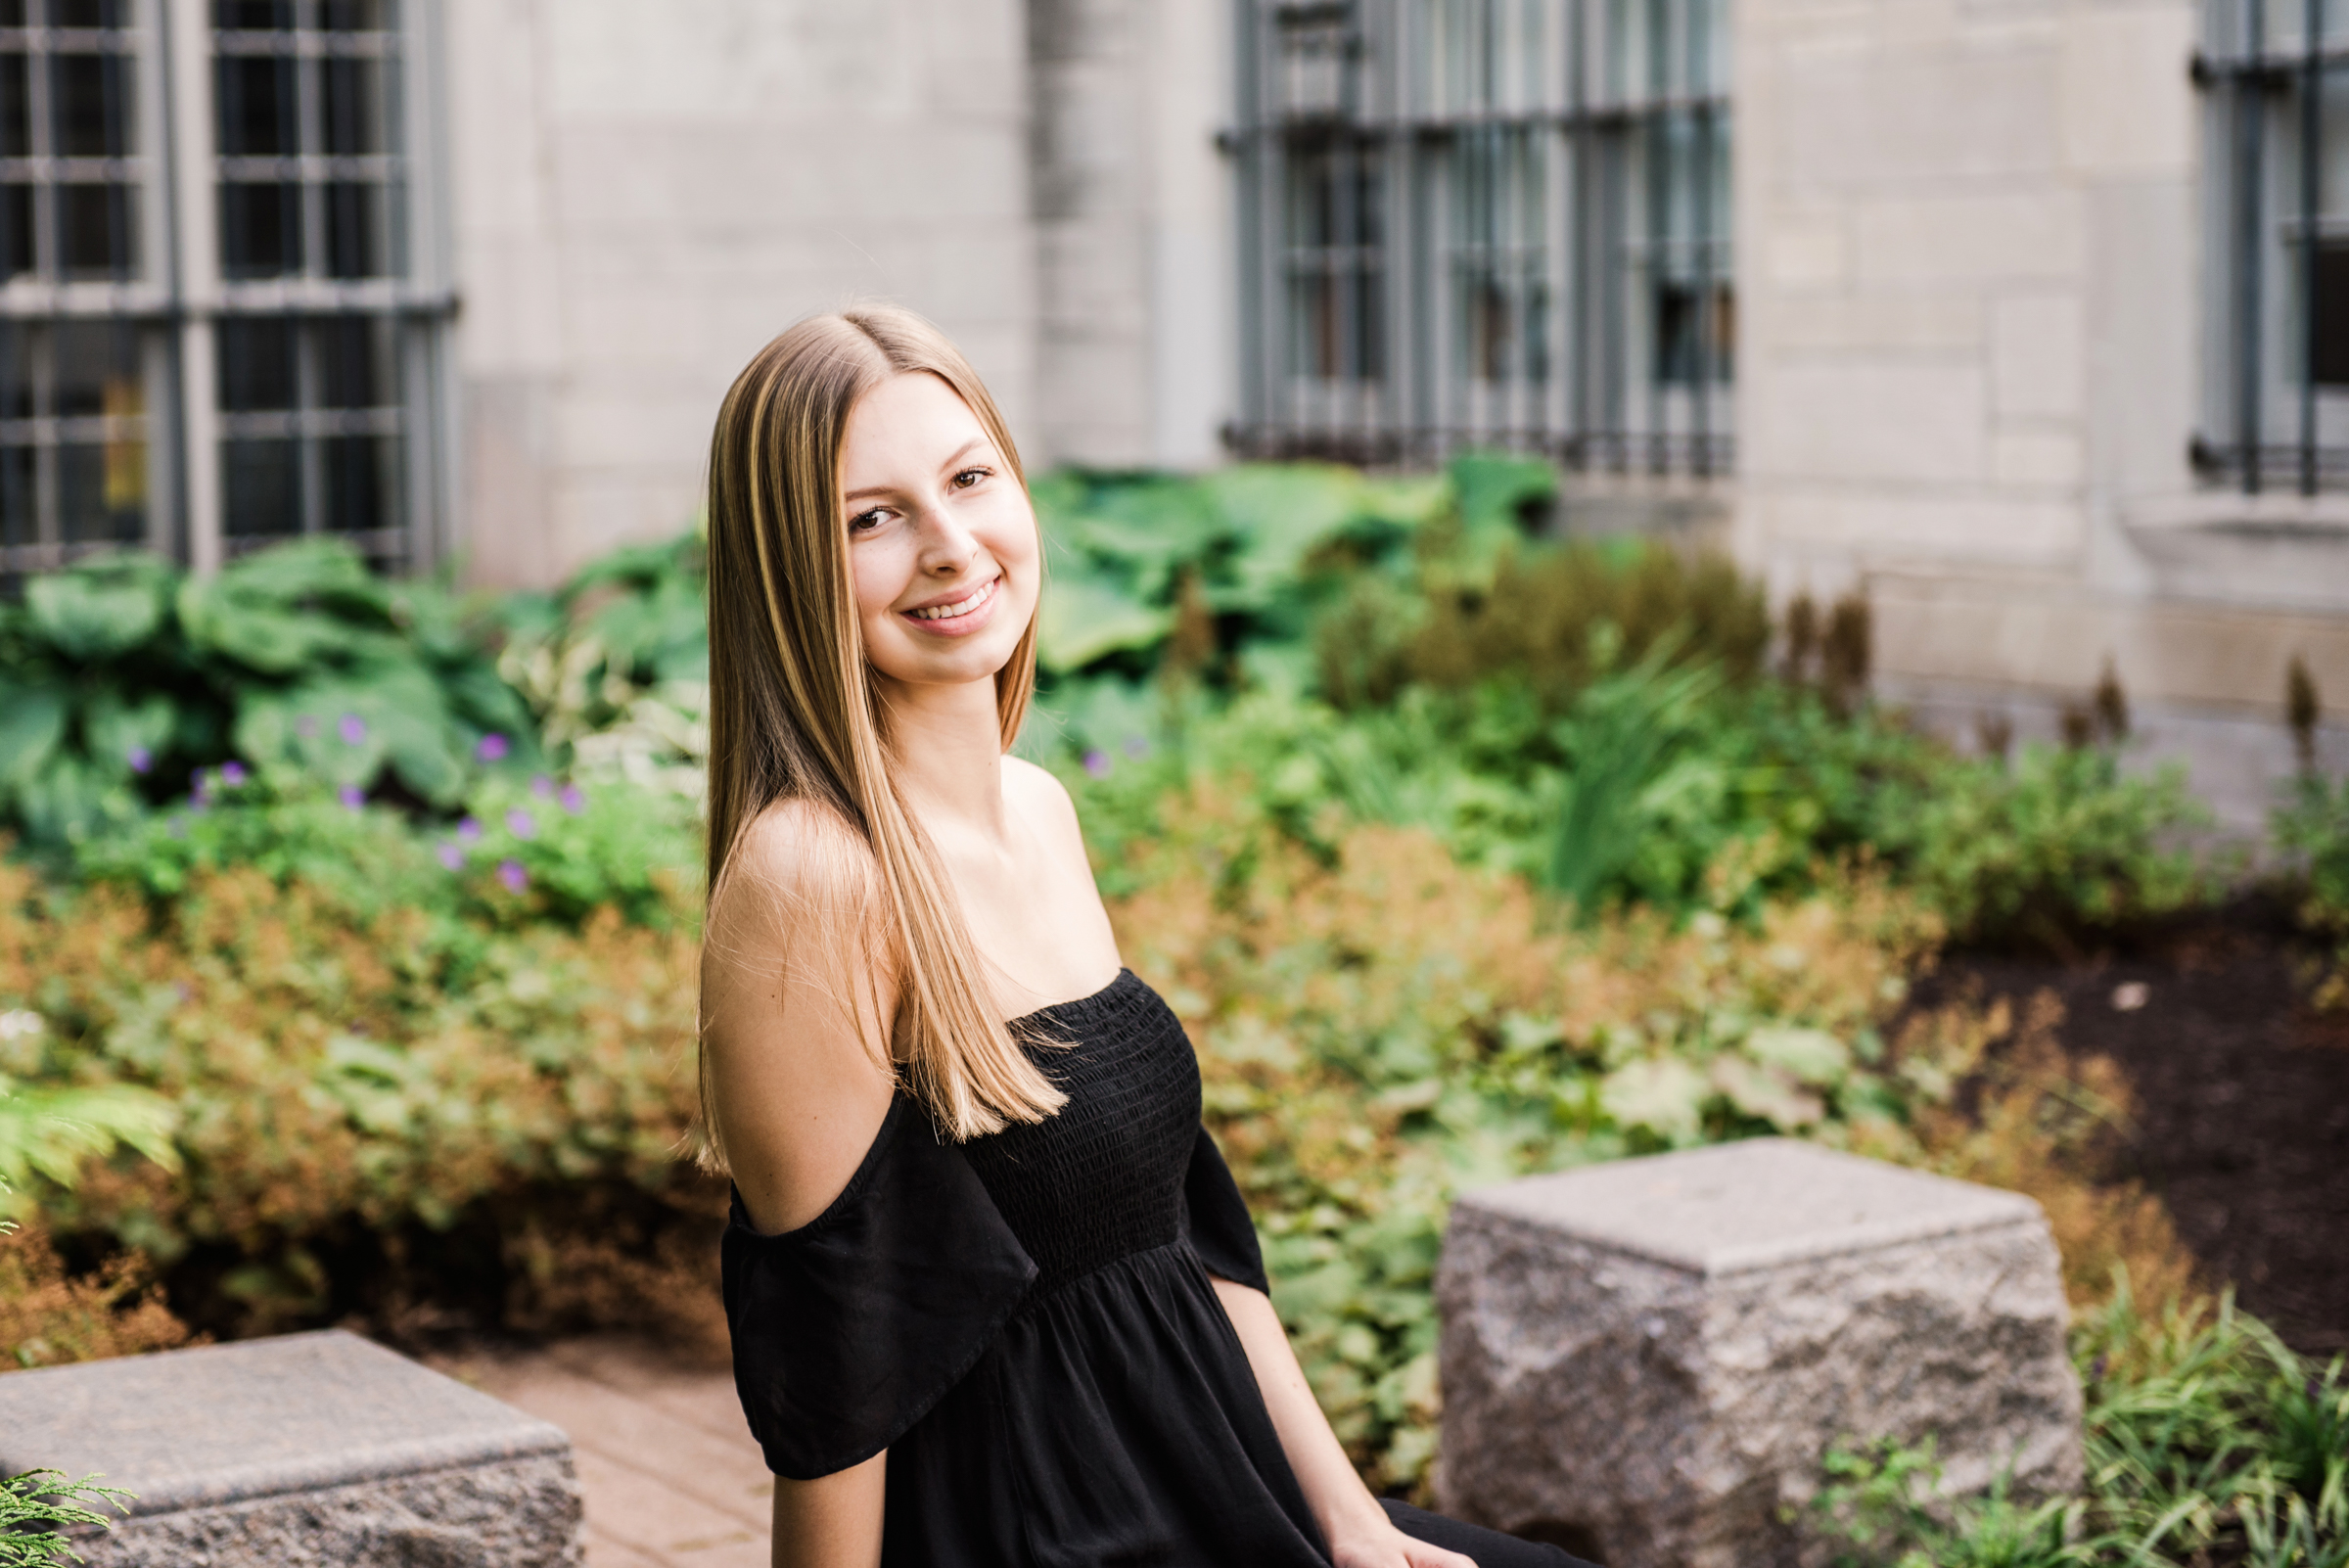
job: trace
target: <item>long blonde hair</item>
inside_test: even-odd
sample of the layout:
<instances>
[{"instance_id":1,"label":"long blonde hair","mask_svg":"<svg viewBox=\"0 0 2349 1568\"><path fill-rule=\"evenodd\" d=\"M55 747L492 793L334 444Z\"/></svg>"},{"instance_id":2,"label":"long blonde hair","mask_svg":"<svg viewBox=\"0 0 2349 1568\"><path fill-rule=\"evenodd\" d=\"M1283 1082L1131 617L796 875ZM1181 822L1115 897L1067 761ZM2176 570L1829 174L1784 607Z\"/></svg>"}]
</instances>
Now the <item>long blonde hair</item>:
<instances>
[{"instance_id":1,"label":"long blonde hair","mask_svg":"<svg viewBox=\"0 0 2349 1568\"><path fill-rule=\"evenodd\" d=\"M801 799L839 816L869 848L876 876L876 931L897 981L896 1016L887 1022L898 1072L948 1136L962 1140L1052 1115L1065 1100L994 1013L981 961L944 869L893 781L886 755L887 717L869 671L852 582L837 465L850 409L868 390L898 374L922 371L941 378L971 409L1019 484L1025 479L1008 428L974 369L936 327L903 308L870 306L802 319L763 347L727 392L713 436L708 498L711 732L707 886L714 900L744 830L778 800ZM994 684L1001 742L1010 749L1034 694L1036 632L1033 619ZM702 1073L703 1123L714 1159L722 1165L706 1053Z\"/></svg>"}]
</instances>

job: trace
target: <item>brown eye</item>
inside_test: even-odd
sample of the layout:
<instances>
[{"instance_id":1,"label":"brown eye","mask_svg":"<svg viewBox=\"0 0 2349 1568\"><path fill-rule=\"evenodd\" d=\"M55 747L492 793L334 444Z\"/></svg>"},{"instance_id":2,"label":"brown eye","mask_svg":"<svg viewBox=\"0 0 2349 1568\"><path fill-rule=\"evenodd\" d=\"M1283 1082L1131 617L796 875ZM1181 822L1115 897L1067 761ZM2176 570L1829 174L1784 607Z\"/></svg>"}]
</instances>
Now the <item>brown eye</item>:
<instances>
[{"instance_id":1,"label":"brown eye","mask_svg":"<svg viewBox=\"0 0 2349 1568\"><path fill-rule=\"evenodd\" d=\"M849 528L852 532L869 531L879 526L882 518L881 509L872 509L852 517L849 522Z\"/></svg>"},{"instance_id":2,"label":"brown eye","mask_svg":"<svg viewBox=\"0 0 2349 1568\"><path fill-rule=\"evenodd\" d=\"M973 467L960 472L953 476L952 483L956 489L967 489L987 476L989 471L984 468Z\"/></svg>"}]
</instances>

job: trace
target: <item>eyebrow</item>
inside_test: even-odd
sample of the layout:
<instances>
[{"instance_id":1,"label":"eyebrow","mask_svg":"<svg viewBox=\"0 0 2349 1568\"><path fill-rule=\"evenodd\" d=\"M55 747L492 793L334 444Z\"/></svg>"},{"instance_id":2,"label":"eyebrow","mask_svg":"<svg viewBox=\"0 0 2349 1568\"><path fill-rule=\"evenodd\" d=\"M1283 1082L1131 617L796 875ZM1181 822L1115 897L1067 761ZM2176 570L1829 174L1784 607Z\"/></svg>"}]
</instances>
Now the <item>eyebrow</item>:
<instances>
[{"instance_id":1,"label":"eyebrow","mask_svg":"<svg viewBox=\"0 0 2349 1568\"><path fill-rule=\"evenodd\" d=\"M988 438L983 434L974 437L949 456L944 466L949 467L959 462L976 448L988 445ZM875 485L845 492L842 498L844 504L867 497L891 493L896 487L891 485Z\"/></svg>"}]
</instances>

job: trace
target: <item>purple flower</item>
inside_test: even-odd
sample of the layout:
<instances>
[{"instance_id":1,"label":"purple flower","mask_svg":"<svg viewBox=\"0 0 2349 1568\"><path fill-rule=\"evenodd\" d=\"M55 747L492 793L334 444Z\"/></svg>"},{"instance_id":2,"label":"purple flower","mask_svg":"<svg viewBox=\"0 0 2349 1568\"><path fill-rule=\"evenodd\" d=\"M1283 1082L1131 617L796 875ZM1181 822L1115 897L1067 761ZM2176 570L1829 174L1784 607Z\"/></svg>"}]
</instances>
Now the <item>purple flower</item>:
<instances>
[{"instance_id":1,"label":"purple flower","mask_svg":"<svg viewBox=\"0 0 2349 1568\"><path fill-rule=\"evenodd\" d=\"M530 787L533 795L541 799L552 799L555 794L555 783L548 775L540 774L532 778Z\"/></svg>"},{"instance_id":2,"label":"purple flower","mask_svg":"<svg viewBox=\"0 0 2349 1568\"><path fill-rule=\"evenodd\" d=\"M1125 752L1131 758L1140 759L1148 754L1150 747L1148 740L1142 736L1136 735L1128 738L1125 743Z\"/></svg>"},{"instance_id":3,"label":"purple flower","mask_svg":"<svg viewBox=\"0 0 2349 1568\"><path fill-rule=\"evenodd\" d=\"M503 760L509 753L509 742L502 733L493 732L483 735L475 748L477 760L484 763L494 763Z\"/></svg>"},{"instance_id":4,"label":"purple flower","mask_svg":"<svg viewBox=\"0 0 2349 1568\"><path fill-rule=\"evenodd\" d=\"M1111 769L1110 759L1100 750L1088 750L1082 756L1082 765L1087 774L1096 779L1107 777Z\"/></svg>"},{"instance_id":5,"label":"purple flower","mask_svg":"<svg viewBox=\"0 0 2349 1568\"><path fill-rule=\"evenodd\" d=\"M364 807L366 800L364 790L354 784L346 784L338 790L338 800L345 807L356 812Z\"/></svg>"},{"instance_id":6,"label":"purple flower","mask_svg":"<svg viewBox=\"0 0 2349 1568\"><path fill-rule=\"evenodd\" d=\"M355 747L364 743L368 733L367 725L357 714L345 713L339 722L339 736L345 745Z\"/></svg>"},{"instance_id":7,"label":"purple flower","mask_svg":"<svg viewBox=\"0 0 2349 1568\"><path fill-rule=\"evenodd\" d=\"M460 869L465 862L465 851L456 843L445 843L438 848L438 857L444 867L452 872Z\"/></svg>"},{"instance_id":8,"label":"purple flower","mask_svg":"<svg viewBox=\"0 0 2349 1568\"><path fill-rule=\"evenodd\" d=\"M211 803L208 795L199 792L191 798L190 810L195 813L205 813L210 809Z\"/></svg>"},{"instance_id":9,"label":"purple flower","mask_svg":"<svg viewBox=\"0 0 2349 1568\"><path fill-rule=\"evenodd\" d=\"M576 784L566 784L561 791L560 803L568 812L576 814L582 810L584 806L584 795Z\"/></svg>"},{"instance_id":10,"label":"purple flower","mask_svg":"<svg viewBox=\"0 0 2349 1568\"><path fill-rule=\"evenodd\" d=\"M241 786L247 781L248 771L240 761L231 761L222 765L219 776L223 783L231 787Z\"/></svg>"},{"instance_id":11,"label":"purple flower","mask_svg":"<svg viewBox=\"0 0 2349 1568\"><path fill-rule=\"evenodd\" d=\"M536 821L529 810L517 808L507 814L506 827L516 837L527 841L535 837Z\"/></svg>"},{"instance_id":12,"label":"purple flower","mask_svg":"<svg viewBox=\"0 0 2349 1568\"><path fill-rule=\"evenodd\" d=\"M483 829L480 819L470 814L461 819L455 831L459 840L469 844L477 841L482 837Z\"/></svg>"},{"instance_id":13,"label":"purple flower","mask_svg":"<svg viewBox=\"0 0 2349 1568\"><path fill-rule=\"evenodd\" d=\"M500 863L496 872L499 881L509 892L520 894L527 889L529 881L527 873L518 860L506 859Z\"/></svg>"},{"instance_id":14,"label":"purple flower","mask_svg":"<svg viewBox=\"0 0 2349 1568\"><path fill-rule=\"evenodd\" d=\"M144 746L134 745L127 750L126 759L128 764L134 773L144 775L153 767L153 755L150 749Z\"/></svg>"},{"instance_id":15,"label":"purple flower","mask_svg":"<svg viewBox=\"0 0 2349 1568\"><path fill-rule=\"evenodd\" d=\"M297 716L294 726L297 735L303 738L310 738L317 735L319 727L318 720L315 715L305 714Z\"/></svg>"}]
</instances>

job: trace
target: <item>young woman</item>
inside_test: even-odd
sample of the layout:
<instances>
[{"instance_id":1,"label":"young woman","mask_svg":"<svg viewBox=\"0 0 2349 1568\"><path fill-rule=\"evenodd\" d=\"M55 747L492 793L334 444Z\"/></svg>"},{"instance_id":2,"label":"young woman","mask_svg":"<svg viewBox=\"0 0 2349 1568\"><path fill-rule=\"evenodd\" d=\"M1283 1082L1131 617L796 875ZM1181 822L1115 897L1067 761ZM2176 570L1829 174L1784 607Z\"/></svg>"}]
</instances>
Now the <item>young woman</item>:
<instances>
[{"instance_id":1,"label":"young woman","mask_svg":"<svg viewBox=\"0 0 2349 1568\"><path fill-rule=\"evenodd\" d=\"M1198 1565L1202 1568L1560 1568L1566 1555L1374 1499L1358 1478L1311 1395L1271 1306L1246 1207L1201 1121L1197 1066L1179 1024L1121 962L1067 795L1047 772L1006 755L1031 698L1043 554L1015 448L971 367L934 328L902 310L861 309L804 320L763 348L728 392L714 435L709 506L713 722L701 1079L710 1157L736 1184L722 1263L738 1387L776 1482L773 1545L777 1565Z\"/></svg>"}]
</instances>

